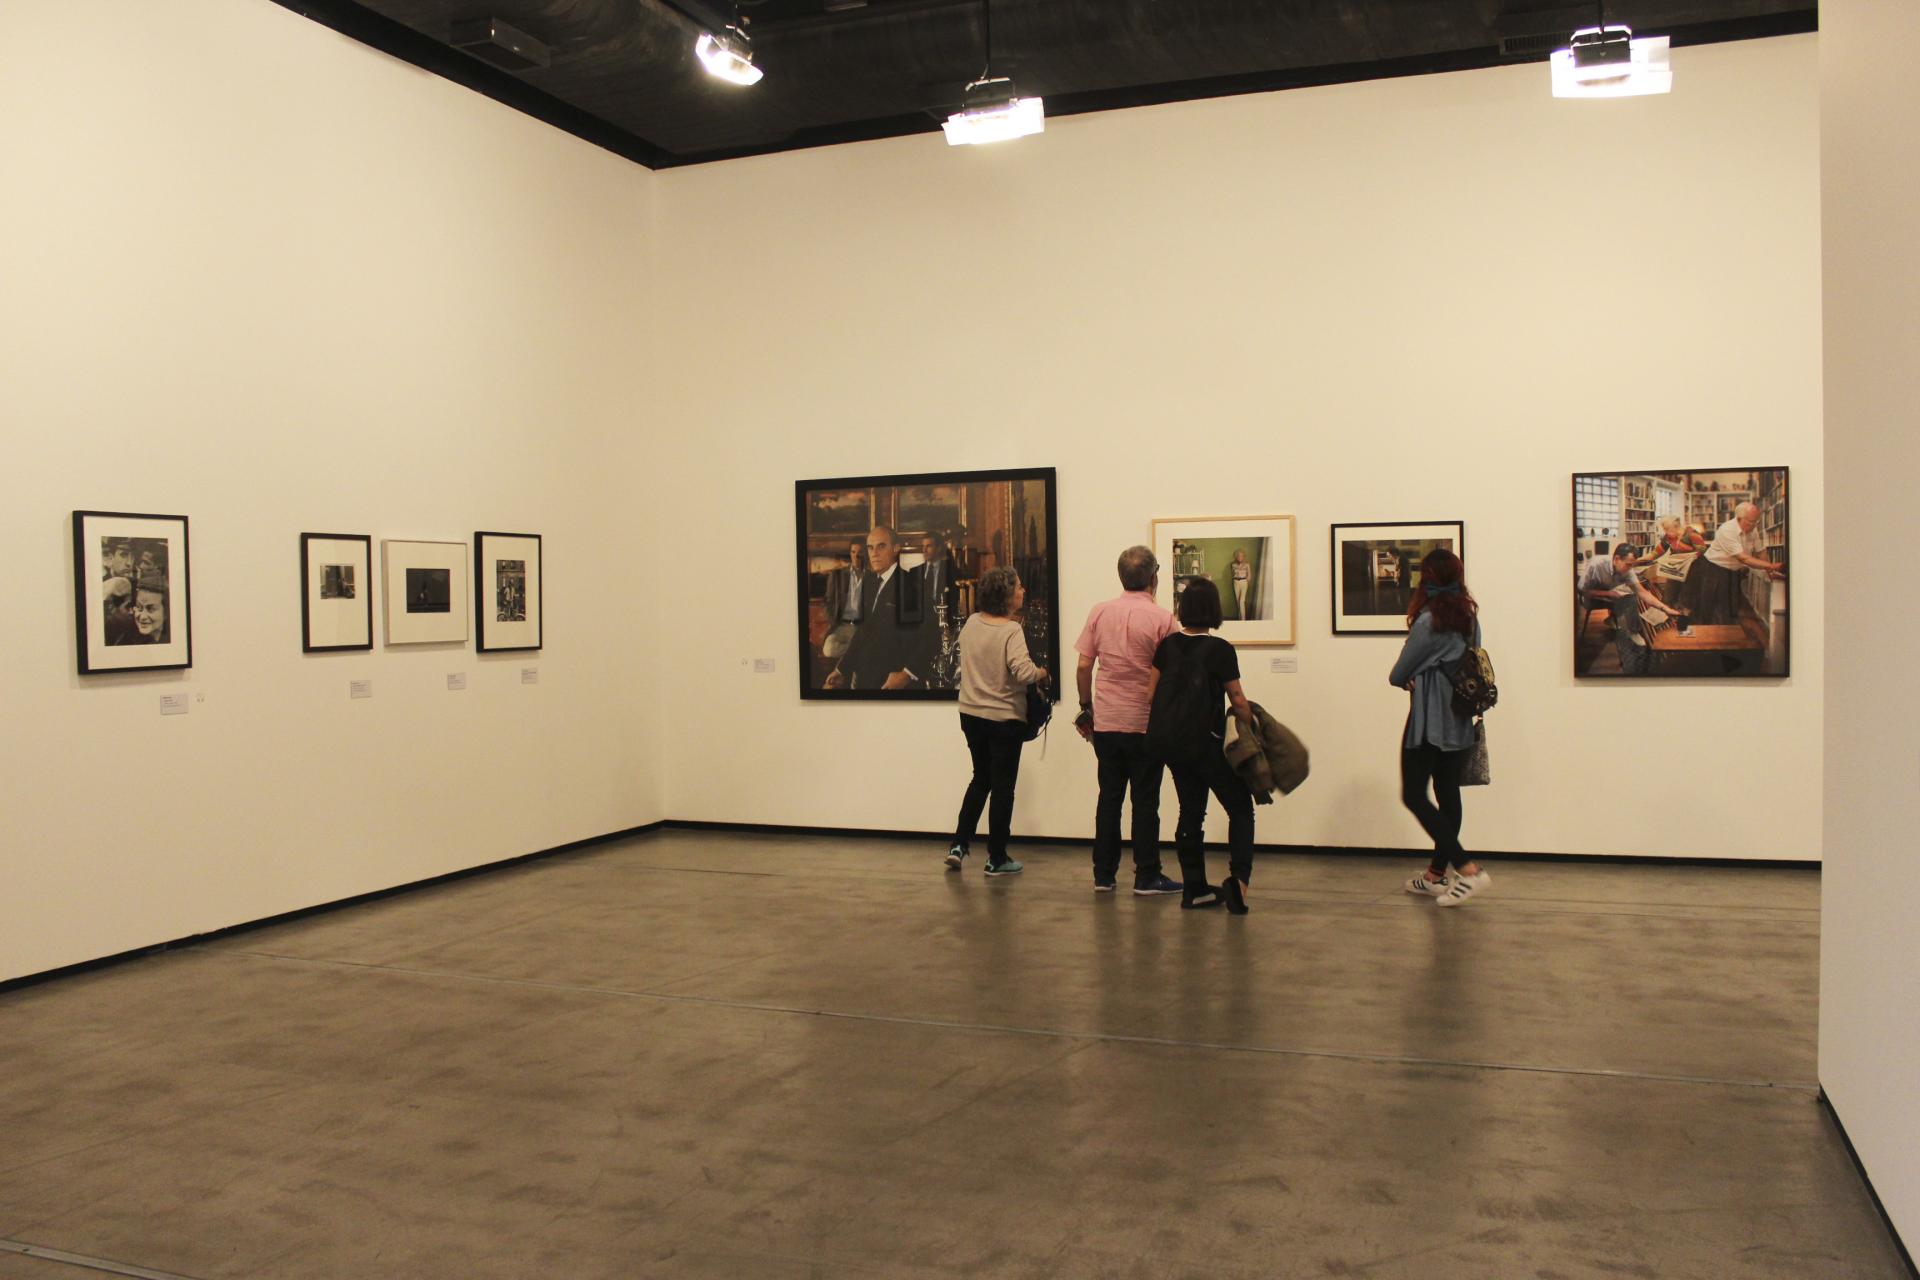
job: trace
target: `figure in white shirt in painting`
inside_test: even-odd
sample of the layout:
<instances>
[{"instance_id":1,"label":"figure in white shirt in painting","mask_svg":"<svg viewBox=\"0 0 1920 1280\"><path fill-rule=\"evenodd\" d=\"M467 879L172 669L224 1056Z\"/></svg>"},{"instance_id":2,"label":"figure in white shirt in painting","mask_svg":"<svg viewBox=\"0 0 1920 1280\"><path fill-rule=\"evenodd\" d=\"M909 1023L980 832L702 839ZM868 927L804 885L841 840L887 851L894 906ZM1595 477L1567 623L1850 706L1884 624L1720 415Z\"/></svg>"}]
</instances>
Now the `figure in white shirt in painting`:
<instances>
[{"instance_id":1,"label":"figure in white shirt in painting","mask_svg":"<svg viewBox=\"0 0 1920 1280\"><path fill-rule=\"evenodd\" d=\"M1750 570L1764 572L1772 576L1784 576L1785 565L1764 558L1765 543L1756 529L1761 515L1758 505L1745 501L1735 508L1734 518L1722 523L1704 553L1695 561L1681 589L1681 601L1698 624L1730 624L1739 622L1738 609L1742 577Z\"/></svg>"}]
</instances>

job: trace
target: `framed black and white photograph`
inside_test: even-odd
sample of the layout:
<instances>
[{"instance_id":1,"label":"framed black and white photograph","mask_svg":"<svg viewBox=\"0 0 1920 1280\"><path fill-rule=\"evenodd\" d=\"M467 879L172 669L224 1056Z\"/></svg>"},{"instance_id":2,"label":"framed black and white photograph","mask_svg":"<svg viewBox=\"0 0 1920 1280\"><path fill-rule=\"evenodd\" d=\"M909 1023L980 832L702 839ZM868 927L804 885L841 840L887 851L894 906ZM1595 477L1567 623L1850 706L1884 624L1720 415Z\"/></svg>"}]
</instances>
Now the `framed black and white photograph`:
<instances>
[{"instance_id":1,"label":"framed black and white photograph","mask_svg":"<svg viewBox=\"0 0 1920 1280\"><path fill-rule=\"evenodd\" d=\"M1435 550L1448 550L1465 560L1464 522L1458 521L1334 524L1331 528L1331 622L1334 635L1404 635L1408 629L1407 610L1420 581L1422 561Z\"/></svg>"},{"instance_id":2,"label":"framed black and white photograph","mask_svg":"<svg viewBox=\"0 0 1920 1280\"><path fill-rule=\"evenodd\" d=\"M1790 641L1787 562L1790 549L1787 467L1752 467L1681 471L1581 473L1573 475L1573 658L1575 677L1783 677L1789 674Z\"/></svg>"},{"instance_id":3,"label":"framed black and white photograph","mask_svg":"<svg viewBox=\"0 0 1920 1280\"><path fill-rule=\"evenodd\" d=\"M300 536L302 623L302 652L369 650L373 644L373 612L370 535L303 532Z\"/></svg>"},{"instance_id":4,"label":"framed black and white photograph","mask_svg":"<svg viewBox=\"0 0 1920 1280\"><path fill-rule=\"evenodd\" d=\"M187 517L98 511L72 512L77 661L80 674L191 667L191 614Z\"/></svg>"},{"instance_id":5,"label":"framed black and white photograph","mask_svg":"<svg viewBox=\"0 0 1920 1280\"><path fill-rule=\"evenodd\" d=\"M958 633L976 607L979 581L990 568L1015 568L1026 594L1019 616L1033 661L1053 672L1059 671L1056 501L1054 468L799 480L795 492L800 693L806 699L952 700L958 697Z\"/></svg>"},{"instance_id":6,"label":"framed black and white photograph","mask_svg":"<svg viewBox=\"0 0 1920 1280\"><path fill-rule=\"evenodd\" d=\"M467 542L382 540L386 645L397 645L464 642L468 637Z\"/></svg>"},{"instance_id":7,"label":"framed black and white photograph","mask_svg":"<svg viewBox=\"0 0 1920 1280\"><path fill-rule=\"evenodd\" d=\"M1157 519L1151 522L1150 543L1162 567L1157 602L1169 609L1177 609L1179 597L1191 582L1205 577L1218 587L1224 618L1218 635L1238 646L1289 646L1296 643L1295 517L1285 515Z\"/></svg>"},{"instance_id":8,"label":"framed black and white photograph","mask_svg":"<svg viewBox=\"0 0 1920 1280\"><path fill-rule=\"evenodd\" d=\"M541 535L481 531L475 533L475 606L477 649L484 652L541 649L543 641L542 610Z\"/></svg>"}]
</instances>

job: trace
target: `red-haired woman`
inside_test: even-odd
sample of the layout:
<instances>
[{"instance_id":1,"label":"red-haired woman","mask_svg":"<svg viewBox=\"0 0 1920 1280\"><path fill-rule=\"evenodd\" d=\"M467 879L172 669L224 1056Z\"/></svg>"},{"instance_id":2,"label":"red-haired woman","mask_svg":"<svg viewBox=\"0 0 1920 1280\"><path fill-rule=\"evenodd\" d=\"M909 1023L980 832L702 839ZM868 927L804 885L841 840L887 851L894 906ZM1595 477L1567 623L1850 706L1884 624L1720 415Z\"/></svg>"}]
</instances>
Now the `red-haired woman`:
<instances>
[{"instance_id":1,"label":"red-haired woman","mask_svg":"<svg viewBox=\"0 0 1920 1280\"><path fill-rule=\"evenodd\" d=\"M1467 589L1461 559L1449 549L1430 552L1420 564L1420 581L1408 608L1409 634L1390 676L1390 682L1411 692L1411 707L1401 743L1402 800L1435 844L1429 870L1406 881L1406 892L1435 898L1442 907L1457 906L1488 886L1491 877L1463 849L1459 840L1462 818L1459 777L1474 742L1473 716L1458 714L1453 707L1451 674L1470 646L1481 645L1476 602Z\"/></svg>"}]
</instances>

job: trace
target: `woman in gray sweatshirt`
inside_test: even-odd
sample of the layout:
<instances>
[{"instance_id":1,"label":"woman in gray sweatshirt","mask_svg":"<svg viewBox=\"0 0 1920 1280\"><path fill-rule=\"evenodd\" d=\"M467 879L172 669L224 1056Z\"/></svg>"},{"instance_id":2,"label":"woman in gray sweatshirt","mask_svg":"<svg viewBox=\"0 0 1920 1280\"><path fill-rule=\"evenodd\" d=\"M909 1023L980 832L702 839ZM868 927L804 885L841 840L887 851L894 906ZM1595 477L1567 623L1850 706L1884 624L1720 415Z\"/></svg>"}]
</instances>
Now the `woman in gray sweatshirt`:
<instances>
[{"instance_id":1,"label":"woman in gray sweatshirt","mask_svg":"<svg viewBox=\"0 0 1920 1280\"><path fill-rule=\"evenodd\" d=\"M1452 673L1468 649L1481 644L1476 602L1467 589L1461 559L1448 549L1430 552L1420 565L1420 583L1409 604L1409 634L1389 677L1391 684L1408 690L1412 701L1401 744L1402 800L1435 844L1429 869L1405 882L1406 892L1436 898L1439 906L1457 906L1488 886L1491 876L1463 850L1459 837L1462 821L1460 774L1475 741L1473 717L1454 711Z\"/></svg>"},{"instance_id":2,"label":"woman in gray sweatshirt","mask_svg":"<svg viewBox=\"0 0 1920 1280\"><path fill-rule=\"evenodd\" d=\"M976 608L960 632L960 720L972 762L972 776L964 793L945 866L957 871L963 867L979 818L990 799L987 877L1018 874L1024 866L1006 855L1020 756L1026 737L1026 687L1049 679L1049 673L1031 660L1021 622L1014 617L1024 606L1025 591L1015 570L1001 566L984 573L976 593Z\"/></svg>"}]
</instances>

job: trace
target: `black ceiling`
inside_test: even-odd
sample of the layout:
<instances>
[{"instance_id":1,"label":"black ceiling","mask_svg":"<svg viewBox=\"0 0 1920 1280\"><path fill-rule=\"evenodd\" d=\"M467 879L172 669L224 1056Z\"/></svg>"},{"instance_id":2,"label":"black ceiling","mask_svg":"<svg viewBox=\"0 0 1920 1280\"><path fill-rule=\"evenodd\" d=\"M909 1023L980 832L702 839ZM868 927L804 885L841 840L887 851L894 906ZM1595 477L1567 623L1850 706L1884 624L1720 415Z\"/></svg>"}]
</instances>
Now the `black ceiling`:
<instances>
[{"instance_id":1,"label":"black ceiling","mask_svg":"<svg viewBox=\"0 0 1920 1280\"><path fill-rule=\"evenodd\" d=\"M275 0L283 5L653 168L936 129L986 62L984 0L739 0L765 79L745 89L707 77L693 56L693 39L725 0ZM1543 60L1577 26L1592 25L1597 6L1546 0L991 0L992 72L1015 77L1021 94L1045 96L1048 116L1221 95ZM1817 27L1814 0L1613 0L1604 17L1682 45L1805 32ZM551 47L551 65L508 74L448 44L454 23L488 16L506 22Z\"/></svg>"}]
</instances>

